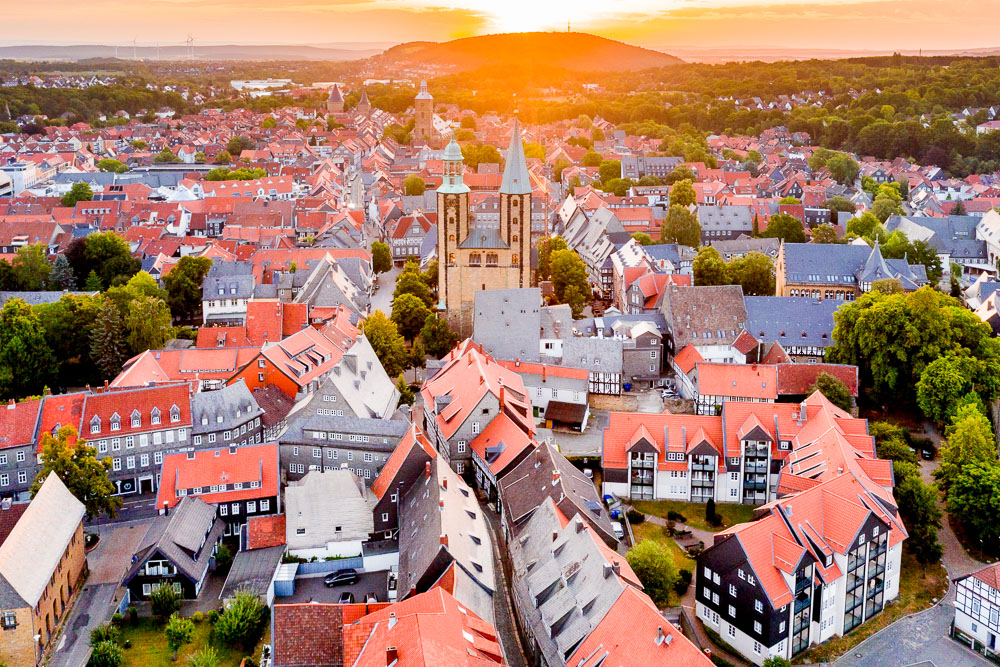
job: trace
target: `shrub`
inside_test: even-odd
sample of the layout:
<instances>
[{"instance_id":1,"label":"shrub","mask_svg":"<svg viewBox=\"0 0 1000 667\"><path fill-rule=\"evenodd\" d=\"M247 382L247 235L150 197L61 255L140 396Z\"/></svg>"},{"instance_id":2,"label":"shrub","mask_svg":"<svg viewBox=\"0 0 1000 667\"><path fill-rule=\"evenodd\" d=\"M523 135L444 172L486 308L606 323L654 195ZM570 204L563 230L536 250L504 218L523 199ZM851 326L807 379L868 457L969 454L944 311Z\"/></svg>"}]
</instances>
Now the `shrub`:
<instances>
[{"instance_id":1,"label":"shrub","mask_svg":"<svg viewBox=\"0 0 1000 667\"><path fill-rule=\"evenodd\" d=\"M124 662L124 653L122 647L115 643L110 641L102 641L93 646L92 652L88 666L91 667L120 667Z\"/></svg>"},{"instance_id":2,"label":"shrub","mask_svg":"<svg viewBox=\"0 0 1000 667\"><path fill-rule=\"evenodd\" d=\"M682 523L686 523L686 517L682 514L678 512L672 510L668 511L667 518L668 520L672 520L676 522Z\"/></svg>"},{"instance_id":3,"label":"shrub","mask_svg":"<svg viewBox=\"0 0 1000 667\"><path fill-rule=\"evenodd\" d=\"M678 573L678 578L674 585L674 590L679 596L683 596L690 584L692 579L692 571L685 569L680 569Z\"/></svg>"},{"instance_id":4,"label":"shrub","mask_svg":"<svg viewBox=\"0 0 1000 667\"><path fill-rule=\"evenodd\" d=\"M215 610L210 610L207 615L207 618L210 624L215 624L219 617L219 612Z\"/></svg>"},{"instance_id":5,"label":"shrub","mask_svg":"<svg viewBox=\"0 0 1000 667\"><path fill-rule=\"evenodd\" d=\"M193 622L197 623L201 623L204 619L204 614L200 611L196 611L192 616L192 618Z\"/></svg>"},{"instance_id":6,"label":"shrub","mask_svg":"<svg viewBox=\"0 0 1000 667\"><path fill-rule=\"evenodd\" d=\"M179 609L179 599L170 582L162 582L160 586L150 595L152 613L158 617L165 621L174 613Z\"/></svg>"},{"instance_id":7,"label":"shrub","mask_svg":"<svg viewBox=\"0 0 1000 667\"><path fill-rule=\"evenodd\" d=\"M673 537L676 531L675 521L671 520L668 520L665 529L665 534L669 537Z\"/></svg>"},{"instance_id":8,"label":"shrub","mask_svg":"<svg viewBox=\"0 0 1000 667\"><path fill-rule=\"evenodd\" d=\"M211 647L207 647L189 656L187 663L187 667L219 667L219 658L215 649Z\"/></svg>"},{"instance_id":9,"label":"shrub","mask_svg":"<svg viewBox=\"0 0 1000 667\"><path fill-rule=\"evenodd\" d=\"M138 618L138 610L136 606L130 605L127 610L128 617L130 625L136 625Z\"/></svg>"},{"instance_id":10,"label":"shrub","mask_svg":"<svg viewBox=\"0 0 1000 667\"><path fill-rule=\"evenodd\" d=\"M123 620L123 616L119 612L115 612L112 617L111 622L116 628L121 627Z\"/></svg>"},{"instance_id":11,"label":"shrub","mask_svg":"<svg viewBox=\"0 0 1000 667\"><path fill-rule=\"evenodd\" d=\"M670 553L660 542L652 540L645 540L640 542L627 553L626 558L629 564L642 584L646 592L658 607L662 607L668 604L669 593L677 580L677 568Z\"/></svg>"},{"instance_id":12,"label":"shrub","mask_svg":"<svg viewBox=\"0 0 1000 667\"><path fill-rule=\"evenodd\" d=\"M626 514L628 522L634 525L642 524L645 520L645 515L637 510L633 509L629 509Z\"/></svg>"},{"instance_id":13,"label":"shrub","mask_svg":"<svg viewBox=\"0 0 1000 667\"><path fill-rule=\"evenodd\" d=\"M120 629L111 623L102 623L94 628L90 634L90 644L92 647L102 642L107 641L117 644L120 639Z\"/></svg>"},{"instance_id":14,"label":"shrub","mask_svg":"<svg viewBox=\"0 0 1000 667\"><path fill-rule=\"evenodd\" d=\"M219 544L215 557L215 559L217 568L224 571L231 565L233 558L231 549L225 544Z\"/></svg>"},{"instance_id":15,"label":"shrub","mask_svg":"<svg viewBox=\"0 0 1000 667\"><path fill-rule=\"evenodd\" d=\"M267 620L268 609L255 594L240 591L234 598L227 608L220 616L214 627L213 632L216 639L224 644L241 647L245 650L250 649L255 646L261 635Z\"/></svg>"}]
</instances>

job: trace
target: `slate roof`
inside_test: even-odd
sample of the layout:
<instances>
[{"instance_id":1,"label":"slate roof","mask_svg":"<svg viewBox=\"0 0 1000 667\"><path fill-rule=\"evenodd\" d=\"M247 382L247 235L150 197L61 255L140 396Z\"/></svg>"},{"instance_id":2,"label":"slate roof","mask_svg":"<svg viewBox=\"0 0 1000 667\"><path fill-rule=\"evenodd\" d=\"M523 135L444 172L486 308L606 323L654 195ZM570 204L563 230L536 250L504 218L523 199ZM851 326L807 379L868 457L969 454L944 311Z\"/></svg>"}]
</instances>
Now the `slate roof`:
<instances>
[{"instance_id":1,"label":"slate roof","mask_svg":"<svg viewBox=\"0 0 1000 667\"><path fill-rule=\"evenodd\" d=\"M325 546L329 542L352 540L366 540L374 529L373 510L376 498L365 485L354 473L345 468L326 471L311 471L295 484L291 484L285 488L286 540L289 550L302 549ZM299 528L305 530L303 534L298 533Z\"/></svg>"},{"instance_id":2,"label":"slate roof","mask_svg":"<svg viewBox=\"0 0 1000 667\"><path fill-rule=\"evenodd\" d=\"M747 316L742 289L739 285L715 286L680 286L668 285L665 290L660 309L672 333L675 350L680 350L688 344L701 345L732 345L745 327Z\"/></svg>"},{"instance_id":3,"label":"slate roof","mask_svg":"<svg viewBox=\"0 0 1000 667\"><path fill-rule=\"evenodd\" d=\"M264 414L242 378L237 382L217 390L196 392L191 398L192 434L198 434L227 430L244 423L249 419Z\"/></svg>"},{"instance_id":4,"label":"slate roof","mask_svg":"<svg viewBox=\"0 0 1000 667\"><path fill-rule=\"evenodd\" d=\"M266 596L270 582L273 577L285 551L284 545L265 548L239 551L233 561L219 598L224 599L231 597L240 592L250 592L262 598Z\"/></svg>"},{"instance_id":5,"label":"slate roof","mask_svg":"<svg viewBox=\"0 0 1000 667\"><path fill-rule=\"evenodd\" d=\"M502 182L499 190L501 194L531 194L532 189L521 137L521 131L519 119L515 116L510 143L506 156L506 162Z\"/></svg>"},{"instance_id":6,"label":"slate roof","mask_svg":"<svg viewBox=\"0 0 1000 667\"><path fill-rule=\"evenodd\" d=\"M540 288L524 288L518 289L480 290L475 292L474 340L496 359L511 360L536 361L539 357L541 293Z\"/></svg>"},{"instance_id":7,"label":"slate roof","mask_svg":"<svg viewBox=\"0 0 1000 667\"><path fill-rule=\"evenodd\" d=\"M747 296L744 300L747 314L746 328L749 333L761 342L780 342L784 347L793 346L809 346L823 348L833 346L832 333L834 326L834 313L845 301L815 299L808 297Z\"/></svg>"},{"instance_id":8,"label":"slate roof","mask_svg":"<svg viewBox=\"0 0 1000 667\"><path fill-rule=\"evenodd\" d=\"M170 515L161 515L154 519L135 554L135 560L122 579L126 584L143 568L148 557L158 551L171 560L178 570L193 581L200 581L208 568L214 545L221 537L224 530L224 522L216 516L216 508L195 497L184 497Z\"/></svg>"}]
</instances>

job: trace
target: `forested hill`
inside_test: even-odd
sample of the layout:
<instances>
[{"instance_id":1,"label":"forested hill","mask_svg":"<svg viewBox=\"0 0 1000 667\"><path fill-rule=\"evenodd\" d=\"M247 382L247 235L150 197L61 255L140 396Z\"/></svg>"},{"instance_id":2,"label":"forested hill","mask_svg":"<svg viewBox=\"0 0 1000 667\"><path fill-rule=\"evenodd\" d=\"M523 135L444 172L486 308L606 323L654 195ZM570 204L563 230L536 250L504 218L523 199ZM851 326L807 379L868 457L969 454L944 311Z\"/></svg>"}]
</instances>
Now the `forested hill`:
<instances>
[{"instance_id":1,"label":"forested hill","mask_svg":"<svg viewBox=\"0 0 1000 667\"><path fill-rule=\"evenodd\" d=\"M505 66L513 68L541 65L576 71L631 71L664 66L684 62L675 56L584 33L570 32L525 32L488 35L464 38L442 43L424 42L411 42L391 48L375 59L379 64L410 65L429 65L449 68L455 71L466 71L488 66Z\"/></svg>"}]
</instances>

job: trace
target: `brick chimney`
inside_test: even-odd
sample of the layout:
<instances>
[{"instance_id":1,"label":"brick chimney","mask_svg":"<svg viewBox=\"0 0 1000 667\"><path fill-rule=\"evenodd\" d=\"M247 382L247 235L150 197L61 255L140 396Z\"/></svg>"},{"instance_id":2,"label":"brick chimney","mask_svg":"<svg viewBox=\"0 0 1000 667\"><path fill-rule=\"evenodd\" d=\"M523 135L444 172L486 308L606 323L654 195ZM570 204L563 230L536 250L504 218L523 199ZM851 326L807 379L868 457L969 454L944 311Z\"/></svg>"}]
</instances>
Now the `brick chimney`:
<instances>
[{"instance_id":1,"label":"brick chimney","mask_svg":"<svg viewBox=\"0 0 1000 667\"><path fill-rule=\"evenodd\" d=\"M391 646L386 648L386 663L387 667L393 664L397 661L398 657L398 652L396 646Z\"/></svg>"},{"instance_id":2,"label":"brick chimney","mask_svg":"<svg viewBox=\"0 0 1000 667\"><path fill-rule=\"evenodd\" d=\"M442 481L442 486L444 490L448 490L448 481L447 477L444 477ZM441 502L443 506L443 501L441 501Z\"/></svg>"},{"instance_id":3,"label":"brick chimney","mask_svg":"<svg viewBox=\"0 0 1000 667\"><path fill-rule=\"evenodd\" d=\"M499 406L501 413L504 409L505 399L505 388L502 384L500 387L499 400Z\"/></svg>"},{"instance_id":4,"label":"brick chimney","mask_svg":"<svg viewBox=\"0 0 1000 667\"><path fill-rule=\"evenodd\" d=\"M431 465L429 461L425 463L425 477L429 479L431 475Z\"/></svg>"},{"instance_id":5,"label":"brick chimney","mask_svg":"<svg viewBox=\"0 0 1000 667\"><path fill-rule=\"evenodd\" d=\"M558 484L560 480L561 474L558 469L553 469L552 474L552 485L554 486Z\"/></svg>"},{"instance_id":6,"label":"brick chimney","mask_svg":"<svg viewBox=\"0 0 1000 667\"><path fill-rule=\"evenodd\" d=\"M448 537L445 533L440 536L440 544L445 547L448 547L449 542Z\"/></svg>"},{"instance_id":7,"label":"brick chimney","mask_svg":"<svg viewBox=\"0 0 1000 667\"><path fill-rule=\"evenodd\" d=\"M620 562L616 557L613 561L612 565L612 569L616 575L620 575Z\"/></svg>"}]
</instances>

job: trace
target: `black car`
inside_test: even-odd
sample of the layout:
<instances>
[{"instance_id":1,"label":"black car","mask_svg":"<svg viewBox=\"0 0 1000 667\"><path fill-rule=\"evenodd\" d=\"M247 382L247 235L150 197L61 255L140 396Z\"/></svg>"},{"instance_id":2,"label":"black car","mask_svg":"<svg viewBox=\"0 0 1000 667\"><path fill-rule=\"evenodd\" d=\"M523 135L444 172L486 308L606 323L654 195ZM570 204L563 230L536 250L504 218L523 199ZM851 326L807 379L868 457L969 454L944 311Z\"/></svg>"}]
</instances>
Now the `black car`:
<instances>
[{"instance_id":1,"label":"black car","mask_svg":"<svg viewBox=\"0 0 1000 667\"><path fill-rule=\"evenodd\" d=\"M356 583L359 579L359 575L355 569L342 569L328 575L324 578L324 582L327 587L331 587L345 585L350 585Z\"/></svg>"}]
</instances>

